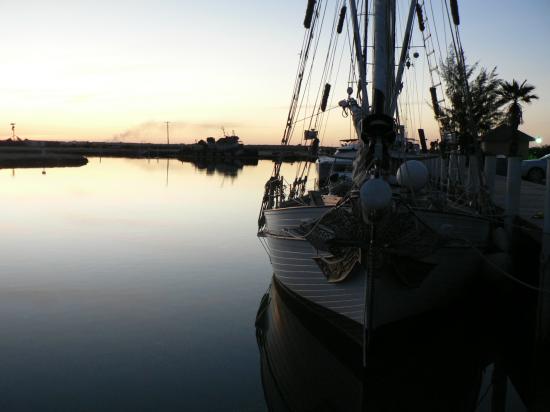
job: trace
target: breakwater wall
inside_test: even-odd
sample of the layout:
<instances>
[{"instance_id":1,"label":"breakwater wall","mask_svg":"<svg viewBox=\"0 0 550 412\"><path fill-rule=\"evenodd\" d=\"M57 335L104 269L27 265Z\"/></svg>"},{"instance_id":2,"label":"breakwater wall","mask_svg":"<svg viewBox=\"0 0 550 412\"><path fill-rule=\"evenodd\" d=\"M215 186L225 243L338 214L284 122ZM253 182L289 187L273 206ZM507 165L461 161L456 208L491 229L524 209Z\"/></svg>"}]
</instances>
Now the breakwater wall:
<instances>
[{"instance_id":1,"label":"breakwater wall","mask_svg":"<svg viewBox=\"0 0 550 412\"><path fill-rule=\"evenodd\" d=\"M235 149L227 150L223 147L212 146L202 149L196 144L164 144L142 143L98 142L88 142L74 141L70 142L56 141L8 141L0 141L0 156L15 159L25 157L25 153L40 153L44 155L48 154L102 157L158 158L199 158L203 157L210 158L239 158L301 160L311 160L317 157L310 153L306 146L296 145L241 145ZM334 148L327 147L321 149L327 153L333 152Z\"/></svg>"}]
</instances>

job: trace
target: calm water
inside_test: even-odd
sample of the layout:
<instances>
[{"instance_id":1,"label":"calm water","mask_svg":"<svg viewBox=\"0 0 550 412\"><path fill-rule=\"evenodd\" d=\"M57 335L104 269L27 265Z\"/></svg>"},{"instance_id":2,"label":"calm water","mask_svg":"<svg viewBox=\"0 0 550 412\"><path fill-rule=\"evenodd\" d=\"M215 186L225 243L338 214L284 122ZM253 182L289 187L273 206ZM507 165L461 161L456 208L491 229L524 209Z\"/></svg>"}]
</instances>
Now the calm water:
<instances>
[{"instance_id":1,"label":"calm water","mask_svg":"<svg viewBox=\"0 0 550 412\"><path fill-rule=\"evenodd\" d=\"M166 160L91 159L89 165L79 168L36 170L0 170L1 231L0 288L0 324L3 330L0 342L0 410L26 411L173 410L265 410L259 367L259 355L255 338L254 321L259 300L270 282L271 267L255 235L261 190L273 166L269 163L245 168L232 177L214 171L198 170L192 165L171 161L167 185Z\"/></svg>"},{"instance_id":2,"label":"calm water","mask_svg":"<svg viewBox=\"0 0 550 412\"><path fill-rule=\"evenodd\" d=\"M492 369L504 346L506 352L522 352L500 343L527 332L507 322L494 330L473 321L479 313L462 307L443 322L406 329L380 339L366 375L356 368L362 362L357 348L348 348L321 324L274 292L256 330L255 321L260 300L271 282L271 265L254 233L263 186L272 169L271 162L261 162L256 166L198 168L190 164L163 160L91 159L87 167L40 170L0 170L1 230L0 289L0 411L264 411L417 410L476 410L468 406L480 404L478 410L490 410ZM509 412L525 410L515 388L509 383L504 398ZM517 364L526 363L525 358L506 356Z\"/></svg>"}]
</instances>

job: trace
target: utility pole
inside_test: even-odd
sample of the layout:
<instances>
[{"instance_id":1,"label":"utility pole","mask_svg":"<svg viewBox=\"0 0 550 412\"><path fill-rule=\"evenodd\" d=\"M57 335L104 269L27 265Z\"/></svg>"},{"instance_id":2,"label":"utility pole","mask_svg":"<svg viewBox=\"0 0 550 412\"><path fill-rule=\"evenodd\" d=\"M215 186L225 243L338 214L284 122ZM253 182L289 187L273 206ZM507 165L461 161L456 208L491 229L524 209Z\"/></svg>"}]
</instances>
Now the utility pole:
<instances>
[{"instance_id":1,"label":"utility pole","mask_svg":"<svg viewBox=\"0 0 550 412\"><path fill-rule=\"evenodd\" d=\"M169 133L169 126L170 122L168 121L164 122L166 123L166 130L167 142L168 146L170 144Z\"/></svg>"},{"instance_id":2,"label":"utility pole","mask_svg":"<svg viewBox=\"0 0 550 412\"><path fill-rule=\"evenodd\" d=\"M10 123L12 132L12 140L15 140L15 125L17 124L13 123Z\"/></svg>"}]
</instances>

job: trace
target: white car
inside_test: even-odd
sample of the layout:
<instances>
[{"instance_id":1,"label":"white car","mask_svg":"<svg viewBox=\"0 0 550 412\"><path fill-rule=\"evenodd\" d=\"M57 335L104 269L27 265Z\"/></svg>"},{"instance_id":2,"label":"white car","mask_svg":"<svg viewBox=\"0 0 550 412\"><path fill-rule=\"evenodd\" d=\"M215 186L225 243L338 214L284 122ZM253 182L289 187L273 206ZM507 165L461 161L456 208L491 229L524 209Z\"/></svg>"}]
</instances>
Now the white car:
<instances>
[{"instance_id":1,"label":"white car","mask_svg":"<svg viewBox=\"0 0 550 412\"><path fill-rule=\"evenodd\" d=\"M541 183L545 180L546 176L547 166L547 159L550 158L550 153L538 159L524 160L523 159L521 167L522 177L533 182L537 183Z\"/></svg>"}]
</instances>

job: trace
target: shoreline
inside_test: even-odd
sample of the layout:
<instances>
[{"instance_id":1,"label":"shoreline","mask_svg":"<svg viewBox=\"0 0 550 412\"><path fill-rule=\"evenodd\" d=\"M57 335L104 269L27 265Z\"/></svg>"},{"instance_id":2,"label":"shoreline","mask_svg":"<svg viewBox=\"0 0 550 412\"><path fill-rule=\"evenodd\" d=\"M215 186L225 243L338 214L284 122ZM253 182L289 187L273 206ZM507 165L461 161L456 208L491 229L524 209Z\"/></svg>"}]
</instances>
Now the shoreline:
<instances>
[{"instance_id":1,"label":"shoreline","mask_svg":"<svg viewBox=\"0 0 550 412\"><path fill-rule=\"evenodd\" d=\"M106 142L52 141L26 140L19 141L5 140L0 142L0 156L5 157L11 155L15 156L19 153L41 152L51 154L68 154L84 156L156 158L189 158L212 157L245 158L272 159L276 160L282 158L310 159L316 157L311 154L306 146L296 145L258 145L242 144L235 148L226 149L221 145L202 147L197 144L175 144ZM336 148L328 147L321 147L325 152L332 152Z\"/></svg>"},{"instance_id":2,"label":"shoreline","mask_svg":"<svg viewBox=\"0 0 550 412\"><path fill-rule=\"evenodd\" d=\"M42 168L65 167L77 167L85 165L88 163L88 159L81 155L72 154L52 153L41 151L10 151L6 152L0 149L0 169L31 168Z\"/></svg>"},{"instance_id":3,"label":"shoreline","mask_svg":"<svg viewBox=\"0 0 550 412\"><path fill-rule=\"evenodd\" d=\"M176 144L105 142L51 141L25 140L2 140L0 144L0 169L58 167L74 167L86 165L88 161L87 157L159 158L164 159L179 159L183 161L224 162L236 160L245 161L270 160L293 161L307 160L312 161L317 159L317 155L310 153L306 146L296 145L253 145L241 144L229 147L222 145ZM334 152L335 148L325 147L320 149L325 153Z\"/></svg>"}]
</instances>

